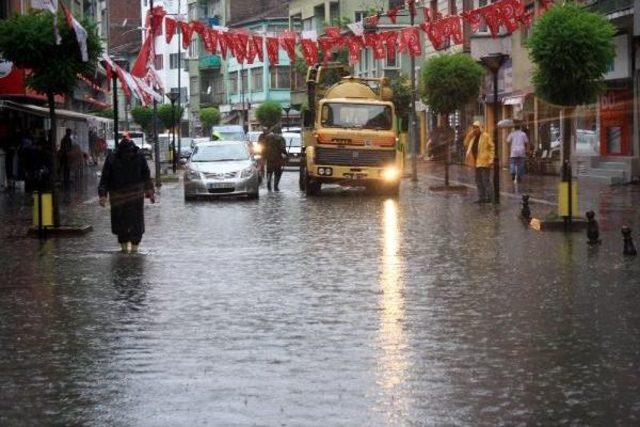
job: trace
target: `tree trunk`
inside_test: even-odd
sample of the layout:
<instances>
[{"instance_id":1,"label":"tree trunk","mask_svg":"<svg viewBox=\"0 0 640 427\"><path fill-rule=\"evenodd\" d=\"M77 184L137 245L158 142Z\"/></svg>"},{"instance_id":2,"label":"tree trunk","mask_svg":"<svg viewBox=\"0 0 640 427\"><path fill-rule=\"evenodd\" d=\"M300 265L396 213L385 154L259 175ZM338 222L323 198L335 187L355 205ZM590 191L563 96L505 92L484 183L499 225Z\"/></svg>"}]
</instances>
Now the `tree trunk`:
<instances>
[{"instance_id":1,"label":"tree trunk","mask_svg":"<svg viewBox=\"0 0 640 427\"><path fill-rule=\"evenodd\" d=\"M59 168L56 150L56 135L57 123L55 111L55 98L53 93L47 93L47 98L49 109L50 118L49 141L49 146L51 158L52 171L50 175L50 179L49 186L52 193L53 222L55 227L60 227L60 219L59 206L56 188L56 181L59 174Z\"/></svg>"}]
</instances>

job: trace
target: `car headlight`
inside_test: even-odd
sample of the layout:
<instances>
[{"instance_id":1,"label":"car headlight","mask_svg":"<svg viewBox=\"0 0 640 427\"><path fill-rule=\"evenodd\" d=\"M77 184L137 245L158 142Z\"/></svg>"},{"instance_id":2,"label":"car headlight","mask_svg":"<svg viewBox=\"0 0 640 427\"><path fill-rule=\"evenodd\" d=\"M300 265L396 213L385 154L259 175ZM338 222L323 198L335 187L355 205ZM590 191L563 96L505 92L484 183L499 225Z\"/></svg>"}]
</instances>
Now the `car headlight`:
<instances>
[{"instance_id":1,"label":"car headlight","mask_svg":"<svg viewBox=\"0 0 640 427\"><path fill-rule=\"evenodd\" d=\"M241 178L246 178L251 176L254 172L254 167L252 166L246 168L241 171Z\"/></svg>"},{"instance_id":2,"label":"car headlight","mask_svg":"<svg viewBox=\"0 0 640 427\"><path fill-rule=\"evenodd\" d=\"M200 173L196 171L192 170L187 170L185 173L185 179L190 180L200 180Z\"/></svg>"},{"instance_id":3,"label":"car headlight","mask_svg":"<svg viewBox=\"0 0 640 427\"><path fill-rule=\"evenodd\" d=\"M400 174L399 170L395 167L387 167L389 168L385 168L382 172L382 178L386 181L394 181L398 179L400 175Z\"/></svg>"}]
</instances>

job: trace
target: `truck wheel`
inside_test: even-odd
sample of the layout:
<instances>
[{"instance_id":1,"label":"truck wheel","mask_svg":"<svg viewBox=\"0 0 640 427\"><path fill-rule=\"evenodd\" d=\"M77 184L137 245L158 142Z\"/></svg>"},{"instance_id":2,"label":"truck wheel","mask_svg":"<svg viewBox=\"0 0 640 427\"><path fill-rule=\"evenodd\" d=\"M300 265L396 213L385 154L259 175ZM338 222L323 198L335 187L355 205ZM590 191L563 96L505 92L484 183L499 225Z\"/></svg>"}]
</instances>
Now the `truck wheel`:
<instances>
[{"instance_id":1,"label":"truck wheel","mask_svg":"<svg viewBox=\"0 0 640 427\"><path fill-rule=\"evenodd\" d=\"M321 183L312 180L307 177L306 182L305 188L305 192L307 196L318 196L321 191Z\"/></svg>"}]
</instances>

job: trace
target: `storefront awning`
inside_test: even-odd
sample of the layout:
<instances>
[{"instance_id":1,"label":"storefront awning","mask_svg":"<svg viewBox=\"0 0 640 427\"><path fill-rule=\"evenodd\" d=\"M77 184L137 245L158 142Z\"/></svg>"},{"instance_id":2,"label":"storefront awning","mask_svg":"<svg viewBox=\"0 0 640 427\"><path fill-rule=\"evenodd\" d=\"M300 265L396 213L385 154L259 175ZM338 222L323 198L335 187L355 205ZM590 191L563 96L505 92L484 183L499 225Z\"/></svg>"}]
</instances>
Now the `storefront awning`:
<instances>
[{"instance_id":1,"label":"storefront awning","mask_svg":"<svg viewBox=\"0 0 640 427\"><path fill-rule=\"evenodd\" d=\"M4 100L0 100L0 110L6 109L28 113L38 116L49 118L49 110L47 107L43 107L30 104L22 104L14 101ZM112 122L112 119L105 118L83 113L62 109L56 108L55 113L58 118L91 122Z\"/></svg>"}]
</instances>

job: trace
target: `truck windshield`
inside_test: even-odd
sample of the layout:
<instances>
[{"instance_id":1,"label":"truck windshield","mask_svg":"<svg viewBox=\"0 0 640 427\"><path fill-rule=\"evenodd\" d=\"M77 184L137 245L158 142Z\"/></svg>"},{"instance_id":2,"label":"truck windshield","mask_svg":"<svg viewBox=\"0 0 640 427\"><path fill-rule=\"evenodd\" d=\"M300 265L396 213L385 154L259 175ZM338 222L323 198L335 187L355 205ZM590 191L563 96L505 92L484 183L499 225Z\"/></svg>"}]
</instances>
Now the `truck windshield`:
<instances>
[{"instance_id":1,"label":"truck windshield","mask_svg":"<svg viewBox=\"0 0 640 427\"><path fill-rule=\"evenodd\" d=\"M340 103L327 103L322 106L321 124L325 127L353 128L382 129L387 130L392 128L392 114L390 106L380 105L362 104Z\"/></svg>"}]
</instances>

